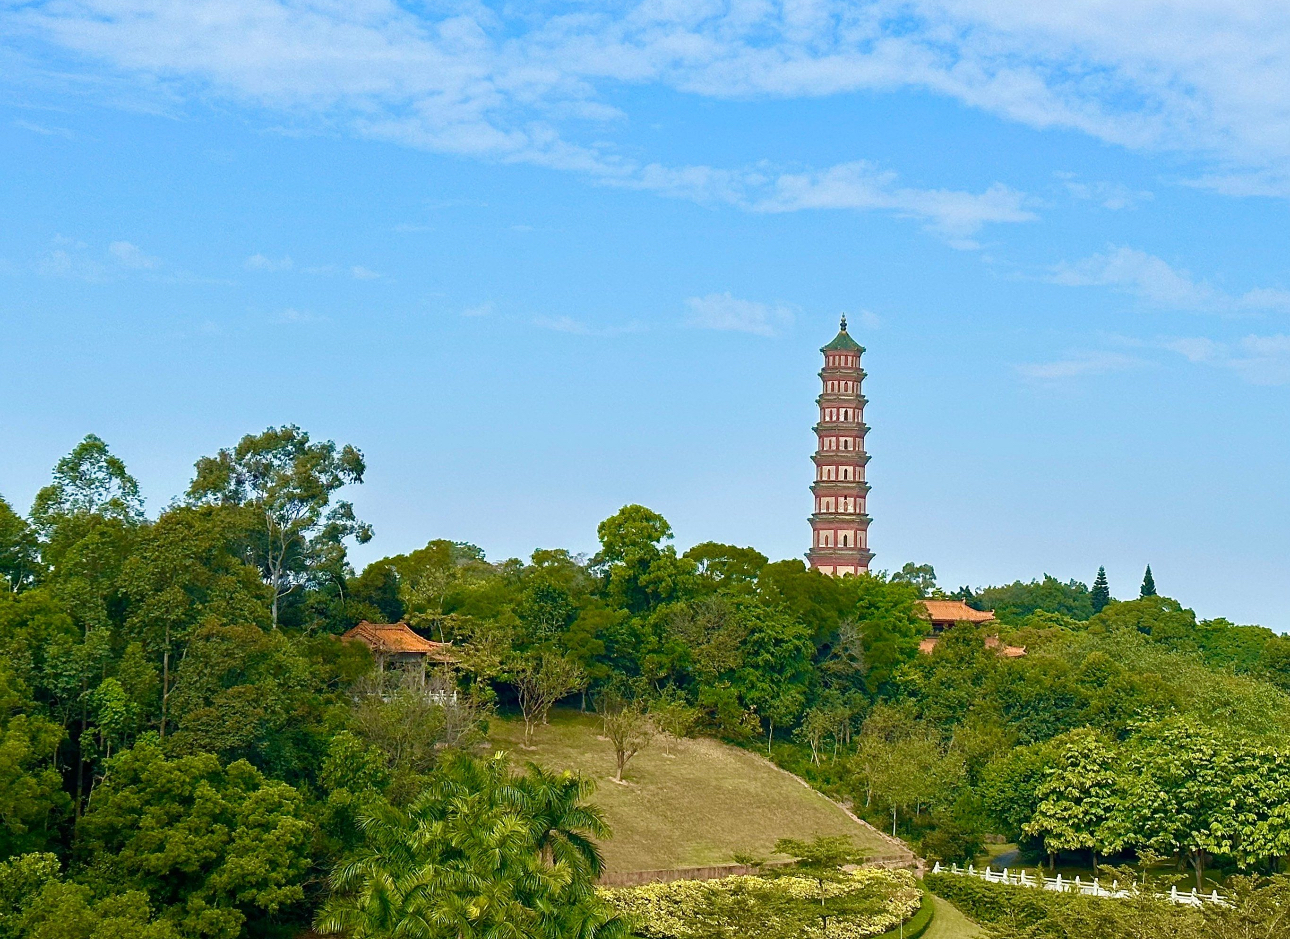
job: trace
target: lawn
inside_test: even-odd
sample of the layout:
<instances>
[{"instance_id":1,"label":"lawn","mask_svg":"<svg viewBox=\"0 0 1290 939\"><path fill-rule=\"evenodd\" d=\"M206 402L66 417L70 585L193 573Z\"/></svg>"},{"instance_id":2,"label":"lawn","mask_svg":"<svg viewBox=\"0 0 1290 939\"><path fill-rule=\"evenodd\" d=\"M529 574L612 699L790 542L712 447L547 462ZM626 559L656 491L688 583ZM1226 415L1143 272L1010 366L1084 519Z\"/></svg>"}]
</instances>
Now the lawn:
<instances>
[{"instance_id":1,"label":"lawn","mask_svg":"<svg viewBox=\"0 0 1290 939\"><path fill-rule=\"evenodd\" d=\"M856 822L826 797L806 787L757 755L704 737L675 743L669 758L657 739L628 764L625 784L614 782L614 757L609 742L599 738L599 718L572 711L553 712L550 725L538 729L532 750L522 750L523 725L517 721L494 720L490 736L495 747L508 750L518 765L530 760L551 768L568 768L595 780L598 788L592 800L600 806L614 834L602 847L608 871L617 872L728 864L738 852L770 857L775 841L781 837L810 838L821 834L850 836L859 848L875 854L891 854L891 848L870 829Z\"/></svg>"},{"instance_id":2,"label":"lawn","mask_svg":"<svg viewBox=\"0 0 1290 939\"><path fill-rule=\"evenodd\" d=\"M930 900L935 904L935 914L932 922L922 939L975 939L983 934L984 930L965 916L960 910L948 901L934 895L929 895Z\"/></svg>"}]
</instances>

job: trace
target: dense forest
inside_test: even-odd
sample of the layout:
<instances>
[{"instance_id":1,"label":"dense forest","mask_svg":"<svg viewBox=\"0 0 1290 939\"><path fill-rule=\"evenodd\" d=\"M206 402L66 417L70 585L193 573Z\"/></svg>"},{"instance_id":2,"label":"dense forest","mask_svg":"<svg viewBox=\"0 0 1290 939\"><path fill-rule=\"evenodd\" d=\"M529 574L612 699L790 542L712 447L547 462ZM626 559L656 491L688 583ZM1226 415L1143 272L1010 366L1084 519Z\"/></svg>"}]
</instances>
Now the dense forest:
<instances>
[{"instance_id":1,"label":"dense forest","mask_svg":"<svg viewBox=\"0 0 1290 939\"><path fill-rule=\"evenodd\" d=\"M544 935L620 936L622 927L590 888L600 867L593 840L605 834L585 782L490 757L488 719L502 711L536 724L553 705L600 710L627 737L638 720L678 736L702 732L759 749L937 859L970 860L990 835L1016 841L1031 858L1117 864L1133 858L1171 859L1201 882L1210 871L1275 873L1290 855L1290 640L1264 628L1198 618L1145 581L1141 597L1116 602L1104 585L1043 580L942 593L929 566L836 580L746 547L704 542L680 554L664 517L633 504L600 523L595 556L539 548L527 559L489 560L472 544L442 540L353 570L346 547L374 536L344 496L366 473L360 451L275 427L196 462L191 486L151 519L128 468L92 435L59 462L25 517L0 498L0 913L0 938L290 936L311 925L361 934L397 907L438 897L435 916L539 923ZM366 647L337 637L360 621L406 622L426 638L452 644L455 660L422 681L377 667ZM995 623L950 628L930 655L917 648L929 629L918 600L950 595L997 614ZM408 890L386 873L421 857L456 875ZM1023 656L1000 655L1003 644L1026 648Z\"/></svg>"}]
</instances>

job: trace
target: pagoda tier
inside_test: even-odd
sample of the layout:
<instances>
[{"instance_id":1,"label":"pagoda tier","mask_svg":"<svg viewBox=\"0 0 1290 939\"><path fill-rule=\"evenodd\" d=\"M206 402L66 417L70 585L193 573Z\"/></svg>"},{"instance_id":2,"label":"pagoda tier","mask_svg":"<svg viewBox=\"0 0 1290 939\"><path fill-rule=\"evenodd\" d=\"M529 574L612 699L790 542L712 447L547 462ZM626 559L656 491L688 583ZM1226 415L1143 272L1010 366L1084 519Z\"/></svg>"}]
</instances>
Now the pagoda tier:
<instances>
[{"instance_id":1,"label":"pagoda tier","mask_svg":"<svg viewBox=\"0 0 1290 939\"><path fill-rule=\"evenodd\" d=\"M868 547L868 529L867 498L870 488L865 479L865 469L869 459L865 449L865 436L869 428L864 422L864 408L867 402L860 389L865 375L860 360L865 349L847 334L846 320L843 316L838 335L822 349L825 364L819 374L823 389L817 400L819 420L813 429L817 436L817 449L812 458L816 468L815 479L811 487L814 500L814 511L809 520L812 528L812 545L806 556L810 565L824 573L839 576L866 572L873 556Z\"/></svg>"}]
</instances>

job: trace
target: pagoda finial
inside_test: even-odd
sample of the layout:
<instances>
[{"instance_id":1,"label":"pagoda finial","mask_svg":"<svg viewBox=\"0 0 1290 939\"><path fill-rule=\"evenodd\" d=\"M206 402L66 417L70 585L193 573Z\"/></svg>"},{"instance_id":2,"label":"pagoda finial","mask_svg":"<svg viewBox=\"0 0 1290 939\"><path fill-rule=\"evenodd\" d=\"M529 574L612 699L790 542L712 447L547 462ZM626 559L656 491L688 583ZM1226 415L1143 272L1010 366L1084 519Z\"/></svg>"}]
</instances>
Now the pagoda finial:
<instances>
[{"instance_id":1,"label":"pagoda finial","mask_svg":"<svg viewBox=\"0 0 1290 939\"><path fill-rule=\"evenodd\" d=\"M840 332L847 332L847 325L846 316L844 312L841 316L840 325Z\"/></svg>"}]
</instances>

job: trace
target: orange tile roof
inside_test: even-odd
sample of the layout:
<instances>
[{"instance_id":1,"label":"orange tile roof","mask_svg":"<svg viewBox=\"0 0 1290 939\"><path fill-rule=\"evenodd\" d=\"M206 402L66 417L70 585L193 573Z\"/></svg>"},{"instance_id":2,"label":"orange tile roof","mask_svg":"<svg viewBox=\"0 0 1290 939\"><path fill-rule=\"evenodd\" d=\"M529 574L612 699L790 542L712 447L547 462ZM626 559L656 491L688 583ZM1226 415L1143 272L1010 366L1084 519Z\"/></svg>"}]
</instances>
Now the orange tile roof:
<instances>
[{"instance_id":1,"label":"orange tile roof","mask_svg":"<svg viewBox=\"0 0 1290 939\"><path fill-rule=\"evenodd\" d=\"M361 641L376 653L400 653L423 654L437 661L454 662L450 644L426 640L414 632L406 623L378 624L363 621L341 636L342 641Z\"/></svg>"},{"instance_id":2,"label":"orange tile roof","mask_svg":"<svg viewBox=\"0 0 1290 939\"><path fill-rule=\"evenodd\" d=\"M1026 650L1024 646L1019 647L1004 645L1001 639L997 636L987 636L984 641L984 645L988 648L995 650L997 654L1011 658L1021 657L1026 655Z\"/></svg>"},{"instance_id":3,"label":"orange tile roof","mask_svg":"<svg viewBox=\"0 0 1290 939\"><path fill-rule=\"evenodd\" d=\"M964 602L960 600L920 600L927 618L935 622L972 622L976 623L992 621L994 617L993 611L979 611L970 607Z\"/></svg>"}]
</instances>

